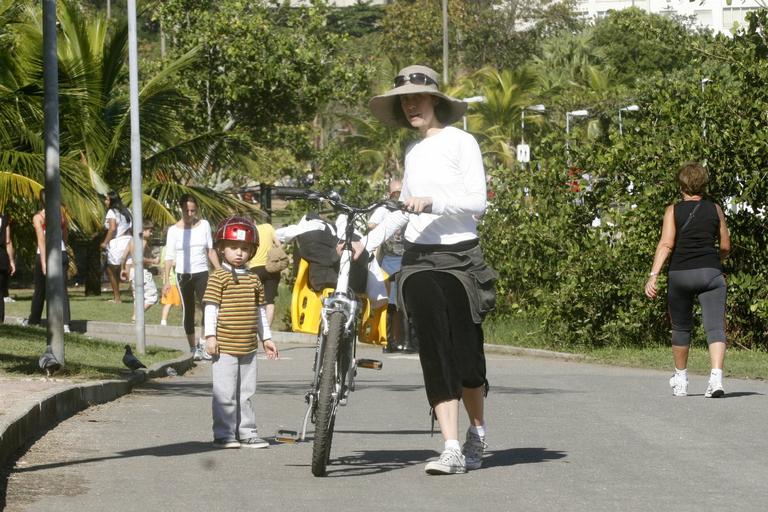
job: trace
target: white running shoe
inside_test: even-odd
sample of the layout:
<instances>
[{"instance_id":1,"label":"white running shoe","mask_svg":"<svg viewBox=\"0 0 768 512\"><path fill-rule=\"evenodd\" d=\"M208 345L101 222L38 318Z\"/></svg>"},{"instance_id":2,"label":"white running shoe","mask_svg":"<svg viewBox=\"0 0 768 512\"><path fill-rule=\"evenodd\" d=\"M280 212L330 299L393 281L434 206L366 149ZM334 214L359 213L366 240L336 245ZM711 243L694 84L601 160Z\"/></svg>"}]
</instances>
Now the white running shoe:
<instances>
[{"instance_id":1,"label":"white running shoe","mask_svg":"<svg viewBox=\"0 0 768 512\"><path fill-rule=\"evenodd\" d=\"M687 395L688 380L679 375L680 374L675 373L669 380L670 387L672 388L673 396L682 397Z\"/></svg>"},{"instance_id":2,"label":"white running shoe","mask_svg":"<svg viewBox=\"0 0 768 512\"><path fill-rule=\"evenodd\" d=\"M200 349L202 354L202 358L205 360L211 360L212 356L205 351L205 340L206 339L200 338L198 342L198 346Z\"/></svg>"},{"instance_id":3,"label":"white running shoe","mask_svg":"<svg viewBox=\"0 0 768 512\"><path fill-rule=\"evenodd\" d=\"M197 346L193 351L193 360L195 361L199 361L203 359L204 355L204 351L201 346Z\"/></svg>"},{"instance_id":4,"label":"white running shoe","mask_svg":"<svg viewBox=\"0 0 768 512\"><path fill-rule=\"evenodd\" d=\"M167 321L165 320L161 320L160 324L161 326L165 326L167 325Z\"/></svg>"},{"instance_id":5,"label":"white running shoe","mask_svg":"<svg viewBox=\"0 0 768 512\"><path fill-rule=\"evenodd\" d=\"M720 398L724 396L724 389L721 381L714 381L710 378L707 389L705 393L705 398Z\"/></svg>"},{"instance_id":6,"label":"white running shoe","mask_svg":"<svg viewBox=\"0 0 768 512\"><path fill-rule=\"evenodd\" d=\"M484 452L488 445L487 444L484 436L482 437L468 430L466 434L466 438L462 448L462 453L465 458L465 465L467 470L474 470L479 469L482 465L482 459Z\"/></svg>"},{"instance_id":7,"label":"white running shoe","mask_svg":"<svg viewBox=\"0 0 768 512\"><path fill-rule=\"evenodd\" d=\"M432 461L426 464L425 469L426 473L432 475L445 475L466 473L467 470L464 455L457 449L445 449L436 461Z\"/></svg>"},{"instance_id":8,"label":"white running shoe","mask_svg":"<svg viewBox=\"0 0 768 512\"><path fill-rule=\"evenodd\" d=\"M66 333L71 333L71 332L69 324L64 324L63 328L63 332Z\"/></svg>"}]
</instances>

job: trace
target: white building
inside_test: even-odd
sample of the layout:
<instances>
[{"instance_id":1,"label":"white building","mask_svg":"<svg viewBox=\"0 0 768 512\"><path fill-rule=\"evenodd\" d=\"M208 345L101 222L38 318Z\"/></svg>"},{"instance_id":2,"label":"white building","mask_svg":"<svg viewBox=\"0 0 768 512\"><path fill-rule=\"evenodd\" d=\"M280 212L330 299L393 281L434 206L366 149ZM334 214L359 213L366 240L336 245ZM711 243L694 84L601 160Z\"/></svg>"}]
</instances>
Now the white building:
<instances>
[{"instance_id":1,"label":"white building","mask_svg":"<svg viewBox=\"0 0 768 512\"><path fill-rule=\"evenodd\" d=\"M761 8L761 4L766 5L766 0L732 0L731 6L724 0L579 0L577 10L591 17L602 17L610 10L619 10L633 6L654 13L674 13L685 16L695 16L695 21L697 25L708 27L717 32L730 33L737 26L746 27L745 19L747 12Z\"/></svg>"}]
</instances>

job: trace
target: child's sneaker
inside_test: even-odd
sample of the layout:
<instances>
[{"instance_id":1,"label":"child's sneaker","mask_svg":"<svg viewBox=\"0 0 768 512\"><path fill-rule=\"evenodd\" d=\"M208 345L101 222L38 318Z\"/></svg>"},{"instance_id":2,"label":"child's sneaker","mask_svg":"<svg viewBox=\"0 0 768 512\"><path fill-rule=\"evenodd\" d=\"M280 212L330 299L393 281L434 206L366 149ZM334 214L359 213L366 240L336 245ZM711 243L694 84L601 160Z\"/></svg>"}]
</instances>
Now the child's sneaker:
<instances>
[{"instance_id":1,"label":"child's sneaker","mask_svg":"<svg viewBox=\"0 0 768 512\"><path fill-rule=\"evenodd\" d=\"M426 464L425 469L426 473L432 475L443 475L465 473L467 470L464 455L457 449L450 448L444 450L437 461L432 461Z\"/></svg>"},{"instance_id":2,"label":"child's sneaker","mask_svg":"<svg viewBox=\"0 0 768 512\"><path fill-rule=\"evenodd\" d=\"M214 439L213 446L217 448L231 449L240 448L241 446L241 442L235 439Z\"/></svg>"},{"instance_id":3,"label":"child's sneaker","mask_svg":"<svg viewBox=\"0 0 768 512\"><path fill-rule=\"evenodd\" d=\"M167 320L165 320L161 319L160 324L162 326L166 326L167 324Z\"/></svg>"},{"instance_id":4,"label":"child's sneaker","mask_svg":"<svg viewBox=\"0 0 768 512\"><path fill-rule=\"evenodd\" d=\"M247 448L255 448L257 449L262 448L266 448L269 446L269 442L259 437L252 437L247 439L239 441L241 446Z\"/></svg>"},{"instance_id":5,"label":"child's sneaker","mask_svg":"<svg viewBox=\"0 0 768 512\"><path fill-rule=\"evenodd\" d=\"M682 397L687 395L688 379L676 373L669 380L670 387L672 388L673 396Z\"/></svg>"},{"instance_id":6,"label":"child's sneaker","mask_svg":"<svg viewBox=\"0 0 768 512\"><path fill-rule=\"evenodd\" d=\"M710 379L708 385L707 389L705 393L705 398L719 398L724 396L724 389L722 383L722 381Z\"/></svg>"},{"instance_id":7,"label":"child's sneaker","mask_svg":"<svg viewBox=\"0 0 768 512\"><path fill-rule=\"evenodd\" d=\"M484 452L488 445L485 440L485 436L482 437L468 430L466 436L465 442L462 448L462 453L465 458L465 466L467 470L474 470L479 469L482 465L482 459Z\"/></svg>"}]
</instances>

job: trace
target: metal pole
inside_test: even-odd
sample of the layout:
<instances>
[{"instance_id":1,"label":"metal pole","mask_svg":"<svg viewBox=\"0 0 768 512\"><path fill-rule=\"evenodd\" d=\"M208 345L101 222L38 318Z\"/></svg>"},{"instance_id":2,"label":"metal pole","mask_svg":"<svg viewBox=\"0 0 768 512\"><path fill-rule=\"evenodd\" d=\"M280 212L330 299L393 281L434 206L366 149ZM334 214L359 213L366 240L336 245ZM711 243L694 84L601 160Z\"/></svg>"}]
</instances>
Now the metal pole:
<instances>
[{"instance_id":1,"label":"metal pole","mask_svg":"<svg viewBox=\"0 0 768 512\"><path fill-rule=\"evenodd\" d=\"M64 351L63 313L66 285L63 272L61 214L61 200L59 158L59 120L57 42L57 27L56 0L43 0L43 49L44 83L45 174L46 200L44 205L46 220L46 255L47 342L52 348L53 354L63 367L65 362Z\"/></svg>"},{"instance_id":2,"label":"metal pole","mask_svg":"<svg viewBox=\"0 0 768 512\"><path fill-rule=\"evenodd\" d=\"M569 148L570 118L570 114L566 112L566 148L567 164L570 169L571 164Z\"/></svg>"},{"instance_id":3,"label":"metal pole","mask_svg":"<svg viewBox=\"0 0 768 512\"><path fill-rule=\"evenodd\" d=\"M619 109L618 115L618 119L619 129L620 135L623 135L622 120L622 109Z\"/></svg>"},{"instance_id":4,"label":"metal pole","mask_svg":"<svg viewBox=\"0 0 768 512\"><path fill-rule=\"evenodd\" d=\"M136 0L128 0L129 60L130 125L131 141L131 177L133 228L133 251L135 300L134 298L136 345L139 354L145 354L145 330L143 269L143 244L142 240L143 216L142 200L143 200L141 173L141 155L139 123L137 44L136 9Z\"/></svg>"},{"instance_id":5,"label":"metal pole","mask_svg":"<svg viewBox=\"0 0 768 512\"><path fill-rule=\"evenodd\" d=\"M443 31L443 85L448 84L448 65L449 53L448 44L449 40L448 35L448 0L443 0L442 3Z\"/></svg>"}]
</instances>

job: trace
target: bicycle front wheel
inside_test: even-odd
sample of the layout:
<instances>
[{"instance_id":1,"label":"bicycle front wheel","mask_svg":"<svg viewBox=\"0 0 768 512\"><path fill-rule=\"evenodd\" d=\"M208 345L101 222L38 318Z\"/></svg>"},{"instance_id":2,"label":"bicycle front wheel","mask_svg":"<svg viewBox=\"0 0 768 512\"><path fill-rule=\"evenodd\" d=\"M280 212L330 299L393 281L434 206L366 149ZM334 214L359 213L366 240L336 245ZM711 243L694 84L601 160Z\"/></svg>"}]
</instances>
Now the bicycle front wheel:
<instances>
[{"instance_id":1,"label":"bicycle front wheel","mask_svg":"<svg viewBox=\"0 0 768 512\"><path fill-rule=\"evenodd\" d=\"M312 474L318 477L326 475L326 467L329 461L335 420L336 405L341 391L339 369L337 363L343 336L345 316L340 312L335 312L330 315L328 333L326 337L322 354L321 371L318 388L318 398L312 459ZM338 394L335 398L334 393Z\"/></svg>"}]
</instances>

